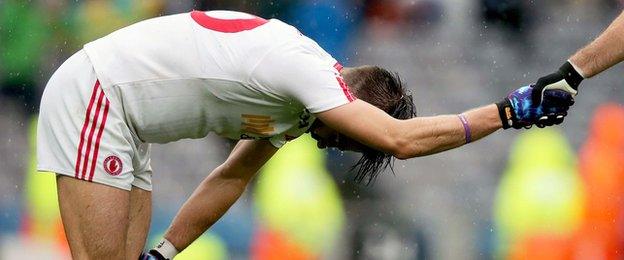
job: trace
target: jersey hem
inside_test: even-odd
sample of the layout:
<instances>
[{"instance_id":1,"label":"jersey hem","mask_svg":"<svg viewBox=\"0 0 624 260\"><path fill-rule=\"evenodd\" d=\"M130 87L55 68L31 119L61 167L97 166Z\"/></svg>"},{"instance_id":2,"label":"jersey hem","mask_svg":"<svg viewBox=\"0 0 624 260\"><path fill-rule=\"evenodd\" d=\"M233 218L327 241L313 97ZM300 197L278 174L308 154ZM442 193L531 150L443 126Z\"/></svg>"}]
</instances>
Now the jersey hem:
<instances>
[{"instance_id":1,"label":"jersey hem","mask_svg":"<svg viewBox=\"0 0 624 260\"><path fill-rule=\"evenodd\" d=\"M75 177L75 171L60 170L60 169L54 167L38 166L37 167L37 171L43 173L49 172L54 173L58 175L62 175L70 177L78 180L82 180L83 179L79 179ZM91 182L92 182L105 185L124 190L130 191L133 185L128 186L124 185L115 184L101 179L102 178L96 178L96 176L94 176L94 177ZM144 188L140 187L139 188L146 190ZM90 182L87 180L83 180L84 181Z\"/></svg>"}]
</instances>

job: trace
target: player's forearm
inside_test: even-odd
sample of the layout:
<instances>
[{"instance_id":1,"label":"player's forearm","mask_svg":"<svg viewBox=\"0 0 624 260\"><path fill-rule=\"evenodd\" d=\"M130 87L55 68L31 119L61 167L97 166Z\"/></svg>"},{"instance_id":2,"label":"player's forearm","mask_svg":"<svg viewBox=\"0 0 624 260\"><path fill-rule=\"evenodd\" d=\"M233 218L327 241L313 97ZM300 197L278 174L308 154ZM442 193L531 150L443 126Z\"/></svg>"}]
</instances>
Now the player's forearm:
<instances>
[{"instance_id":1,"label":"player's forearm","mask_svg":"<svg viewBox=\"0 0 624 260\"><path fill-rule=\"evenodd\" d=\"M403 121L399 131L403 134L399 134L403 139L400 143L396 156L403 159L433 154L461 146L466 143L466 137L464 127L462 123L457 115L441 115L443 116L425 117L421 117ZM496 105L490 105L468 111L463 113L467 121L470 132L470 140L475 141L488 135L501 128L502 124Z\"/></svg>"},{"instance_id":2,"label":"player's forearm","mask_svg":"<svg viewBox=\"0 0 624 260\"><path fill-rule=\"evenodd\" d=\"M591 77L599 73L624 60L624 13L621 13L601 35L588 45L583 48L573 55L570 59L571 62L582 75L586 78Z\"/></svg>"},{"instance_id":3,"label":"player's forearm","mask_svg":"<svg viewBox=\"0 0 624 260\"><path fill-rule=\"evenodd\" d=\"M223 170L223 166L220 166L199 185L188 200L184 204L176 216L173 222L166 233L165 238L173 244L179 252L189 245L221 217L235 202L241 195L245 189L249 180L248 178L230 178L224 177Z\"/></svg>"}]
</instances>

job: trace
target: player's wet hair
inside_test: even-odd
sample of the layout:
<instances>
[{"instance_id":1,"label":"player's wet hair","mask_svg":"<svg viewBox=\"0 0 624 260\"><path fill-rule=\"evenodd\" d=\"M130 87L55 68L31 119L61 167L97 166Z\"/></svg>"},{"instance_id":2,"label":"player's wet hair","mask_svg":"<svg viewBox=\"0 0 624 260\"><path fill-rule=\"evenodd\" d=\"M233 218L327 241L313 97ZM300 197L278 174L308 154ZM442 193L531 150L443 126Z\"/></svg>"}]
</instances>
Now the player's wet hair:
<instances>
[{"instance_id":1,"label":"player's wet hair","mask_svg":"<svg viewBox=\"0 0 624 260\"><path fill-rule=\"evenodd\" d=\"M416 116L416 109L411 95L407 93L398 74L376 66L366 66L354 68L352 72L345 75L345 80L356 97L373 105L381 109L395 118L400 119L408 119ZM356 171L355 180L357 182L365 181L369 184L374 181L379 174L389 167L394 175L393 167L395 158L390 154L367 147L362 152L362 156L350 170Z\"/></svg>"}]
</instances>

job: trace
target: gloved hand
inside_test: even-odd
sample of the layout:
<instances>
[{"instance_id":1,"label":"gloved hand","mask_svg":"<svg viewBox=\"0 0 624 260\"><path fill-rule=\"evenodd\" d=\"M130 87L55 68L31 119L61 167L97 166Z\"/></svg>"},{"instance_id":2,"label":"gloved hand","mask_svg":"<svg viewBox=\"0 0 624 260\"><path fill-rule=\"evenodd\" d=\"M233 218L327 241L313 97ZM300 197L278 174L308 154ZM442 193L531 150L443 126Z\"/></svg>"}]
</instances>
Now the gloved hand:
<instances>
[{"instance_id":1,"label":"gloved hand","mask_svg":"<svg viewBox=\"0 0 624 260\"><path fill-rule=\"evenodd\" d=\"M139 260L169 260L165 258L160 254L160 253L155 250L151 249L148 253L142 252L140 256L139 255Z\"/></svg>"},{"instance_id":2,"label":"gloved hand","mask_svg":"<svg viewBox=\"0 0 624 260\"><path fill-rule=\"evenodd\" d=\"M550 126L554 124L558 124L562 123L564 118L567 114L568 107L574 104L574 100L571 94L562 90L548 90L544 91L544 98L542 104L535 105L532 100L532 94L538 90L531 86L525 86L511 92L500 102L497 105L504 129L512 127L516 129L525 128L530 128L534 124L540 127Z\"/></svg>"},{"instance_id":3,"label":"gloved hand","mask_svg":"<svg viewBox=\"0 0 624 260\"><path fill-rule=\"evenodd\" d=\"M581 82L584 78L580 73L576 71L570 62L568 61L561 66L558 71L543 77L539 78L537 82L534 86L534 90L532 94L532 100L534 104L541 104L546 90L554 90L556 89L565 91L569 93L573 96L576 96L579 86Z\"/></svg>"}]
</instances>

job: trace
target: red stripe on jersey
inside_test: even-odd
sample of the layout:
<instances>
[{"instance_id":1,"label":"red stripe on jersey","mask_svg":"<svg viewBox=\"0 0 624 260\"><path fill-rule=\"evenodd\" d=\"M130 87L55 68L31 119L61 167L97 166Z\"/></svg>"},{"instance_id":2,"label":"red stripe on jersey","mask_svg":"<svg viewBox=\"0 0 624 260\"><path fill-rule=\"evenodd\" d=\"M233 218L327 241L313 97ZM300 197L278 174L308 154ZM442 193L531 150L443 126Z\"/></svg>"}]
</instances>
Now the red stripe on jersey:
<instances>
[{"instance_id":1,"label":"red stripe on jersey","mask_svg":"<svg viewBox=\"0 0 624 260\"><path fill-rule=\"evenodd\" d=\"M90 128L89 135L86 148L86 152L85 159L83 163L81 177L84 180L86 177L86 172L90 156L92 141L93 143L93 135L95 131L99 117L100 112L100 108L103 100L104 94L101 89L98 89L99 95L98 102L96 107L95 116L92 122L92 124Z\"/></svg>"},{"instance_id":2,"label":"red stripe on jersey","mask_svg":"<svg viewBox=\"0 0 624 260\"><path fill-rule=\"evenodd\" d=\"M336 78L338 82L349 102L353 101L356 99L349 89L347 85L344 81L342 77L336 77Z\"/></svg>"},{"instance_id":3,"label":"red stripe on jersey","mask_svg":"<svg viewBox=\"0 0 624 260\"><path fill-rule=\"evenodd\" d=\"M342 72L340 71L344 68L343 67L340 63L336 62L338 63L335 63L333 67L339 72Z\"/></svg>"},{"instance_id":4,"label":"red stripe on jersey","mask_svg":"<svg viewBox=\"0 0 624 260\"><path fill-rule=\"evenodd\" d=\"M75 177L79 179L80 166L82 155L82 150L84 143L84 139L89 121L90 116L95 99L96 95L98 89L100 84L98 80L96 80L96 81L93 88L92 93L88 107L86 112L85 119L81 132L79 144L77 154L75 169Z\"/></svg>"},{"instance_id":5,"label":"red stripe on jersey","mask_svg":"<svg viewBox=\"0 0 624 260\"><path fill-rule=\"evenodd\" d=\"M96 139L94 150L94 153L91 165L91 167L88 179L91 182L93 178L95 169L95 166L97 163L98 154L99 150L100 142L106 122L109 109L109 101L105 96L105 105L101 123L98 132Z\"/></svg>"},{"instance_id":6,"label":"red stripe on jersey","mask_svg":"<svg viewBox=\"0 0 624 260\"><path fill-rule=\"evenodd\" d=\"M258 17L247 19L222 19L208 16L205 12L201 11L192 11L190 14L193 20L203 27L208 29L225 33L234 33L253 29L257 27L267 23L268 21L262 18Z\"/></svg>"}]
</instances>

